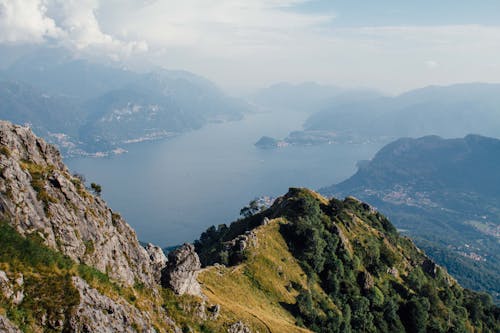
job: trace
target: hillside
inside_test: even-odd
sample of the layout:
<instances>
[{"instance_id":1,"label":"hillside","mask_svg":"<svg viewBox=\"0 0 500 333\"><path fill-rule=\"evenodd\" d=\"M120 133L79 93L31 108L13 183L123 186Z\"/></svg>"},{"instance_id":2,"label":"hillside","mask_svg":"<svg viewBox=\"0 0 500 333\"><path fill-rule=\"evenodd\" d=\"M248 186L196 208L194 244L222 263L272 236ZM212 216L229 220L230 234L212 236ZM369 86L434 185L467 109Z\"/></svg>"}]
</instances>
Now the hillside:
<instances>
[{"instance_id":1,"label":"hillside","mask_svg":"<svg viewBox=\"0 0 500 333\"><path fill-rule=\"evenodd\" d=\"M440 264L445 265L456 278L466 287L491 292L498 302L500 293L500 210L500 176L497 169L500 164L500 140L473 135L460 139L444 139L435 136L423 137L419 139L400 139L382 148L371 161L362 164L356 174L344 182L321 190L326 195L340 196L353 195L375 206L416 241L423 249Z\"/></svg>"},{"instance_id":2,"label":"hillside","mask_svg":"<svg viewBox=\"0 0 500 333\"><path fill-rule=\"evenodd\" d=\"M469 83L446 86L431 86L415 90L393 97L364 98L347 100L334 98L327 104L316 110L304 123L302 133L293 133L286 140L294 144L324 143L324 140L300 140L301 136L310 136L314 138L318 134L329 133L331 142L353 142L360 143L374 141L388 142L401 137L418 137L428 135L439 135L445 137L462 137L470 133L499 137L500 119L499 115L500 85L492 84Z\"/></svg>"},{"instance_id":3,"label":"hillside","mask_svg":"<svg viewBox=\"0 0 500 333\"><path fill-rule=\"evenodd\" d=\"M0 96L3 103L0 107L0 118L22 125L28 122L37 134L59 147L65 156L98 155L112 154L115 149L125 148L128 144L165 138L198 128L210 122L240 119L250 109L245 102L228 96L209 80L185 71L155 69L147 73L136 72L111 64L102 64L77 58L66 51L55 49L43 49L34 54L29 54L21 58L0 74Z\"/></svg>"},{"instance_id":4,"label":"hillside","mask_svg":"<svg viewBox=\"0 0 500 333\"><path fill-rule=\"evenodd\" d=\"M318 332L421 332L473 331L494 332L500 328L500 311L492 304L491 297L464 289L441 267L435 264L407 238L401 236L387 219L368 205L353 198L328 200L311 191L303 189L291 189L286 195L278 199L272 207L251 217L237 221L229 226L222 225L208 229L195 244L204 265L223 263L230 267L216 265L205 269L200 275L203 290L211 301L219 302L227 307L225 316L243 318L254 329L260 331L302 332L302 327ZM480 315L476 312L480 307L483 311Z\"/></svg>"},{"instance_id":5,"label":"hillside","mask_svg":"<svg viewBox=\"0 0 500 333\"><path fill-rule=\"evenodd\" d=\"M474 293L462 288L443 269L432 262L405 237L401 237L387 219L367 205L349 197L345 200L327 199L309 190L292 189L269 209L235 222L228 227L223 225L203 233L196 246L185 244L169 253L167 259L161 249L150 244L142 248L130 226L99 197L97 191L93 194L78 177L70 174L62 162L59 152L26 128L0 121L0 332L220 332L237 333L260 332L345 332L430 331L497 332L500 327L500 311L487 295Z\"/></svg>"}]
</instances>

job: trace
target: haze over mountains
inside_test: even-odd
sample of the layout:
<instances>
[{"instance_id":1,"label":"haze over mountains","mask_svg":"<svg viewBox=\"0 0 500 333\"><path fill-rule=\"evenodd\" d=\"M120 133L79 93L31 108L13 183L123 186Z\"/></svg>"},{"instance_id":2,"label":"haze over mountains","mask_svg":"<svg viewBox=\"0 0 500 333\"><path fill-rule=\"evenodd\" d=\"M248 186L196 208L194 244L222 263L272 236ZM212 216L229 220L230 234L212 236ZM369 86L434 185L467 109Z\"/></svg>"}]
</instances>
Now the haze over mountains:
<instances>
[{"instance_id":1,"label":"haze over mountains","mask_svg":"<svg viewBox=\"0 0 500 333\"><path fill-rule=\"evenodd\" d=\"M359 93L352 92L339 98L332 98L327 102L323 101L321 107L308 111L313 114L305 121L303 128L291 133L283 140L290 144L303 145L342 142L360 143L374 141L388 142L399 137L417 137L427 135L439 135L445 137L462 137L468 134L479 134L494 137L500 137L500 84L467 83L447 86L431 86L411 91L394 97L382 96L372 93L363 92ZM315 89L319 93L323 89Z\"/></svg>"},{"instance_id":2,"label":"haze over mountains","mask_svg":"<svg viewBox=\"0 0 500 333\"><path fill-rule=\"evenodd\" d=\"M98 152L106 152L118 148L123 148L127 143L164 138L197 128L210 121L231 120L240 119L243 113L248 111L249 107L243 102L227 96L211 82L199 76L183 71L171 71L160 69L147 73L138 73L114 66L95 63L81 59L76 59L68 53L59 49L44 49L43 51L24 56L5 70L0 78L2 103L0 115L3 119L10 120L20 124L29 123L35 131L60 147L66 155L92 154Z\"/></svg>"},{"instance_id":3,"label":"haze over mountains","mask_svg":"<svg viewBox=\"0 0 500 333\"><path fill-rule=\"evenodd\" d=\"M469 135L461 139L445 139L435 136L429 136L416 139L403 138L389 144L379 151L372 160L360 163L358 172L347 180L321 190L324 194L338 196L353 195L373 205L391 219L395 225L416 240L417 244L439 263L445 266L462 283L470 288L486 290L494 294L498 301L500 294L500 176L499 172L500 160L500 140L476 135Z\"/></svg>"}]
</instances>

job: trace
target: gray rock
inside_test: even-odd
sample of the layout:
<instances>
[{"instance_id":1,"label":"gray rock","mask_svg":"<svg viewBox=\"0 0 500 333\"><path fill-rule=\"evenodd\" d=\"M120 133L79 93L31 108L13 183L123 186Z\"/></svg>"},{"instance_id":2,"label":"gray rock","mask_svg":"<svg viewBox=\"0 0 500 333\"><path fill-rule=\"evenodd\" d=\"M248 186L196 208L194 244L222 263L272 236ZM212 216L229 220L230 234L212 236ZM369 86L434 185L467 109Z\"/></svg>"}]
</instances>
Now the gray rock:
<instances>
[{"instance_id":1,"label":"gray rock","mask_svg":"<svg viewBox=\"0 0 500 333\"><path fill-rule=\"evenodd\" d=\"M155 276L148 253L138 242L135 232L131 228L121 217L108 208L103 200L89 193L76 177L71 176L56 148L37 137L27 128L13 125L8 122L0 121L0 218L9 221L18 232L24 235L36 233L42 237L46 245L67 255L74 260L94 267L127 285L133 285L137 280L148 286L155 286Z\"/></svg>"},{"instance_id":2,"label":"gray rock","mask_svg":"<svg viewBox=\"0 0 500 333\"><path fill-rule=\"evenodd\" d=\"M101 294L96 290L92 288L82 279L78 277L73 277L73 283L80 294L80 302L69 321L70 332L98 332L102 333L125 332L137 332L154 333L156 331L149 313L140 311L122 299L115 300ZM164 319L175 331L176 328L174 324L166 315Z\"/></svg>"},{"instance_id":3,"label":"gray rock","mask_svg":"<svg viewBox=\"0 0 500 333\"><path fill-rule=\"evenodd\" d=\"M10 320L5 317L1 315L0 316L0 332L5 333L22 333L22 331L15 326Z\"/></svg>"},{"instance_id":4,"label":"gray rock","mask_svg":"<svg viewBox=\"0 0 500 333\"><path fill-rule=\"evenodd\" d=\"M14 293L14 290L12 285L10 281L5 272L0 270L0 291L2 294L6 299L10 299Z\"/></svg>"},{"instance_id":5,"label":"gray rock","mask_svg":"<svg viewBox=\"0 0 500 333\"><path fill-rule=\"evenodd\" d=\"M251 331L243 322L239 321L233 324L229 327L227 332L230 333L251 333Z\"/></svg>"},{"instance_id":6,"label":"gray rock","mask_svg":"<svg viewBox=\"0 0 500 333\"><path fill-rule=\"evenodd\" d=\"M161 282L161 272L165 267L167 262L167 258L161 248L150 243L149 242L145 248L149 256L150 261L150 265L152 269L155 280L158 284Z\"/></svg>"},{"instance_id":7,"label":"gray rock","mask_svg":"<svg viewBox=\"0 0 500 333\"><path fill-rule=\"evenodd\" d=\"M168 254L168 263L162 271L161 278L161 282L162 286L172 289L178 295L188 294L202 297L201 288L197 280L197 277L201 268L201 264L198 256L192 244L185 244Z\"/></svg>"},{"instance_id":8,"label":"gray rock","mask_svg":"<svg viewBox=\"0 0 500 333\"><path fill-rule=\"evenodd\" d=\"M399 276L399 272L397 268L396 267L392 267L387 269L387 273L392 275L393 277L398 278Z\"/></svg>"}]
</instances>

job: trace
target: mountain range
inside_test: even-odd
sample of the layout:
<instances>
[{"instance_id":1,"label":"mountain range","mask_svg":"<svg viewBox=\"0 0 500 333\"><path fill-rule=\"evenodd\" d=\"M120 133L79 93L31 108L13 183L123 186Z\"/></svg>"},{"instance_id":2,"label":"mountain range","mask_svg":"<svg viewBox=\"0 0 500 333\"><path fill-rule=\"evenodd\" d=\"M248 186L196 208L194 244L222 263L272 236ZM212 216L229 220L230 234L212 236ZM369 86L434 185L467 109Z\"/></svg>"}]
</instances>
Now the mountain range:
<instances>
[{"instance_id":1,"label":"mountain range","mask_svg":"<svg viewBox=\"0 0 500 333\"><path fill-rule=\"evenodd\" d=\"M470 135L459 139L445 139L435 136L428 136L417 139L403 138L390 143L380 150L372 160L361 162L356 174L341 183L321 189L322 194L337 196L353 195L371 204L386 215L406 234L414 238L417 244L439 263L443 265L464 285L470 288L485 290L493 294L498 301L500 293L500 176L497 169L500 164L500 140L476 135Z\"/></svg>"},{"instance_id":2,"label":"mountain range","mask_svg":"<svg viewBox=\"0 0 500 333\"><path fill-rule=\"evenodd\" d=\"M471 133L500 138L500 84L467 83L447 86L431 86L414 90L395 96L382 96L374 93L362 95L355 94L329 99L317 105L308 112L312 113L304 123L303 128L292 132L283 141L296 145L305 145L329 143L355 143L378 142L386 143L401 137L417 137L429 135L437 135L450 138L455 137L462 137ZM292 99L301 97L297 93Z\"/></svg>"},{"instance_id":3,"label":"mountain range","mask_svg":"<svg viewBox=\"0 0 500 333\"><path fill-rule=\"evenodd\" d=\"M121 148L131 143L168 137L203 126L208 122L240 119L244 113L250 110L245 102L227 96L209 80L185 71L174 71L159 69L146 73L136 72L113 65L94 63L90 61L76 58L59 49L43 49L35 53L26 55L15 62L0 74L1 97L3 102L0 108L0 117L20 124L29 124L37 134L58 145L65 155L82 155L106 152Z\"/></svg>"}]
</instances>

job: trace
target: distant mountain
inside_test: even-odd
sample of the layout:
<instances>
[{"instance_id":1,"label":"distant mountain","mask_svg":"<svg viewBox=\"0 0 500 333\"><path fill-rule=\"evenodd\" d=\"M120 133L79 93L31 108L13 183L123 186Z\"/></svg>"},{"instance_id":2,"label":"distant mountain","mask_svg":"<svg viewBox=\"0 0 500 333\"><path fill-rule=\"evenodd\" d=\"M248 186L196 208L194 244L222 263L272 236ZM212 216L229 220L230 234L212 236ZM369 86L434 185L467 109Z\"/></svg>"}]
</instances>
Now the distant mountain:
<instances>
[{"instance_id":1,"label":"distant mountain","mask_svg":"<svg viewBox=\"0 0 500 333\"><path fill-rule=\"evenodd\" d=\"M227 96L209 80L188 72L159 69L149 73L139 73L109 65L98 64L82 59L76 59L64 51L57 49L43 49L36 54L28 54L16 62L0 75L1 95L3 104L0 108L0 117L21 124L29 123L37 133L59 146L65 155L77 155L100 152L107 152L131 143L168 137L200 127L209 122L241 119L243 113L249 111L249 107L245 102Z\"/></svg>"},{"instance_id":2,"label":"distant mountain","mask_svg":"<svg viewBox=\"0 0 500 333\"><path fill-rule=\"evenodd\" d=\"M10 79L24 82L39 88L47 92L60 94L75 98L79 98L83 100L94 97L114 89L118 89L124 85L135 80L138 74L115 65L100 64L76 57L67 50L58 48L41 48L33 52L25 55L19 59L6 69L4 74Z\"/></svg>"},{"instance_id":3,"label":"distant mountain","mask_svg":"<svg viewBox=\"0 0 500 333\"><path fill-rule=\"evenodd\" d=\"M353 195L373 205L392 220L397 226L416 239L417 244L439 263L445 266L464 285L470 288L490 291L500 301L500 140L474 135L469 135L462 139L445 139L435 136L429 136L418 139L400 139L382 148L372 160L360 164L358 172L347 181L320 190L325 195L342 196Z\"/></svg>"},{"instance_id":4,"label":"distant mountain","mask_svg":"<svg viewBox=\"0 0 500 333\"><path fill-rule=\"evenodd\" d=\"M445 137L458 137L473 133L496 137L500 137L500 84L461 84L443 87L433 86L416 90L394 97L383 97L375 99L335 103L312 115L304 124L304 131L319 130L334 132L345 140L357 141L376 140L403 137L415 137L436 134Z\"/></svg>"},{"instance_id":5,"label":"distant mountain","mask_svg":"<svg viewBox=\"0 0 500 333\"><path fill-rule=\"evenodd\" d=\"M293 84L284 82L272 85L258 91L251 96L250 100L258 105L269 108L284 110L310 112L314 112L332 103L332 100L339 101L348 101L363 100L382 96L376 92L369 90L354 89L350 90L330 85L323 85L313 82L306 82L297 84Z\"/></svg>"}]
</instances>

